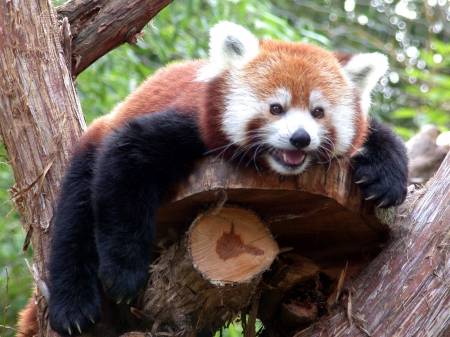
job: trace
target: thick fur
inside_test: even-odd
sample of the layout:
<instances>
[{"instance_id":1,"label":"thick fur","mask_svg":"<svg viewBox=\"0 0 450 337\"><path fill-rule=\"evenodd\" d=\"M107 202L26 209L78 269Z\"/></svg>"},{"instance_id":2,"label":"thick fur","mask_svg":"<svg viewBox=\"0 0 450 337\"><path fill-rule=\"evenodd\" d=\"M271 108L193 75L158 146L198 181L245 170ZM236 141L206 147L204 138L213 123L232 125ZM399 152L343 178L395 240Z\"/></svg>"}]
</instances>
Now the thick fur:
<instances>
[{"instance_id":1,"label":"thick fur","mask_svg":"<svg viewBox=\"0 0 450 337\"><path fill-rule=\"evenodd\" d=\"M16 333L16 337L31 337L37 335L39 329L39 325L37 315L37 310L34 297L31 297L28 301L26 308L20 312L18 320L18 332Z\"/></svg>"},{"instance_id":2,"label":"thick fur","mask_svg":"<svg viewBox=\"0 0 450 337\"><path fill-rule=\"evenodd\" d=\"M154 235L156 210L170 186L186 177L193 162L205 154L220 155L240 162L245 156L259 168L263 167L281 175L301 174L311 163L327 161L340 156L353 157L357 178L365 196L384 208L399 204L406 196L407 158L403 143L393 132L378 122L367 117L371 90L387 67L387 58L379 54L341 55L308 44L277 41L259 41L242 27L224 21L211 30L210 59L182 62L164 68L148 79L122 103L109 114L96 120L85 133L77 149L64 181L54 224L50 267L50 292L49 311L51 327L62 335L71 335L89 331L101 318L101 287L114 301L129 303L145 285L150 251Z\"/></svg>"},{"instance_id":3,"label":"thick fur","mask_svg":"<svg viewBox=\"0 0 450 337\"><path fill-rule=\"evenodd\" d=\"M49 303L50 321L52 328L62 335L73 334L90 330L101 318L101 298L99 290L100 280L107 295L119 302L132 300L145 284L149 262L149 256L154 233L156 210L170 185L186 177L194 160L202 156L207 151L198 131L198 122L191 117L169 110L134 118L126 122L124 126L108 136L102 145L96 150L84 148L84 152L75 155L64 181L54 227L50 268L50 299Z\"/></svg>"},{"instance_id":4,"label":"thick fur","mask_svg":"<svg viewBox=\"0 0 450 337\"><path fill-rule=\"evenodd\" d=\"M408 159L406 147L400 137L394 133L391 129L377 120L372 118L370 124L370 133L364 145L352 159L355 169L355 181L361 188L366 199L371 201L379 207L385 208L401 204L405 200L407 191L408 169Z\"/></svg>"}]
</instances>

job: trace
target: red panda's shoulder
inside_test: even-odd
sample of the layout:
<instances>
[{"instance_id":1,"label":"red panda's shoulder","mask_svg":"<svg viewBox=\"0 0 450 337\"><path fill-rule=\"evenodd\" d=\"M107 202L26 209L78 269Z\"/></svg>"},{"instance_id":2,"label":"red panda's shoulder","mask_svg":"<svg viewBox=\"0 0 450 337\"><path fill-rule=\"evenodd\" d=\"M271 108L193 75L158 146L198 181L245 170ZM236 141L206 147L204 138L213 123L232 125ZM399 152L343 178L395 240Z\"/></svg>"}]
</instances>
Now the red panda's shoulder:
<instances>
[{"instance_id":1,"label":"red panda's shoulder","mask_svg":"<svg viewBox=\"0 0 450 337\"><path fill-rule=\"evenodd\" d=\"M122 102L117 105L110 113L95 120L88 129L82 138L82 149L84 144L90 143L96 146L113 130L120 128L126 121L139 116L171 108L187 114L195 114L199 113L200 108L205 87L205 83L196 79L199 69L208 61L200 60L190 60L192 61L176 62L172 63L161 69L149 77L132 93Z\"/></svg>"}]
</instances>

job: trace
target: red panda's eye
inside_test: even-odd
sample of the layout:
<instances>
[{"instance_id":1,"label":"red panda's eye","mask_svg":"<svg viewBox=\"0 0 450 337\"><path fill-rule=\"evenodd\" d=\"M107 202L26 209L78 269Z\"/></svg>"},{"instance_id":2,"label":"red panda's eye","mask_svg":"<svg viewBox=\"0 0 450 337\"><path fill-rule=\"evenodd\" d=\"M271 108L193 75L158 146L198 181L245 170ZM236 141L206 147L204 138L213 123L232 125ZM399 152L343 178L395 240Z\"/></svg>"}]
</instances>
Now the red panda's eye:
<instances>
[{"instance_id":1,"label":"red panda's eye","mask_svg":"<svg viewBox=\"0 0 450 337\"><path fill-rule=\"evenodd\" d=\"M283 113L283 107L279 104L272 104L270 107L270 113L274 115L279 115Z\"/></svg>"},{"instance_id":2,"label":"red panda's eye","mask_svg":"<svg viewBox=\"0 0 450 337\"><path fill-rule=\"evenodd\" d=\"M317 119L319 119L323 117L324 115L324 110L321 108L315 108L312 112L312 116Z\"/></svg>"}]
</instances>

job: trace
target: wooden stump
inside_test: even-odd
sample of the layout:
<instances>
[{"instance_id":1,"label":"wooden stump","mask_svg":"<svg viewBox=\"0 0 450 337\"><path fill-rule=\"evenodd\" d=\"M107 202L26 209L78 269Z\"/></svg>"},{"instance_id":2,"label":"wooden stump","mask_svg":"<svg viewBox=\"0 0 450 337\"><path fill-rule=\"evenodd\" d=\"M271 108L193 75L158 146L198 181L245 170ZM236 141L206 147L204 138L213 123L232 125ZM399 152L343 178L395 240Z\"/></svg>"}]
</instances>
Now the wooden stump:
<instances>
[{"instance_id":1,"label":"wooden stump","mask_svg":"<svg viewBox=\"0 0 450 337\"><path fill-rule=\"evenodd\" d=\"M160 332L185 336L210 336L227 322L232 320L247 307L264 322L267 336L286 335L310 324L324 314L335 303L345 278L355 277L376 255L387 240L388 228L377 219L373 205L363 201L362 195L353 181L349 163L335 161L328 167L316 166L301 176L282 179L271 173L256 174L254 169L238 167L216 159L206 158L198 163L188 179L175 188L170 199L158 210L157 241L164 242L164 249L151 268L150 277L146 290L140 298L137 308L132 310L141 322L135 328L153 333ZM287 254L282 254L263 277L262 272L268 269L278 252L278 247L271 235ZM169 247L166 239L170 232L175 242ZM253 332L245 336L254 336ZM268 224L269 232L264 223Z\"/></svg>"},{"instance_id":2,"label":"wooden stump","mask_svg":"<svg viewBox=\"0 0 450 337\"><path fill-rule=\"evenodd\" d=\"M142 326L151 326L152 333L163 331L175 331L183 336L211 335L228 321L234 319L243 307L247 306L259 283L263 272L269 268L278 253L278 247L265 225L255 213L239 207L226 206L211 209L197 217L179 244L171 245L152 266L148 286L139 303Z\"/></svg>"}]
</instances>

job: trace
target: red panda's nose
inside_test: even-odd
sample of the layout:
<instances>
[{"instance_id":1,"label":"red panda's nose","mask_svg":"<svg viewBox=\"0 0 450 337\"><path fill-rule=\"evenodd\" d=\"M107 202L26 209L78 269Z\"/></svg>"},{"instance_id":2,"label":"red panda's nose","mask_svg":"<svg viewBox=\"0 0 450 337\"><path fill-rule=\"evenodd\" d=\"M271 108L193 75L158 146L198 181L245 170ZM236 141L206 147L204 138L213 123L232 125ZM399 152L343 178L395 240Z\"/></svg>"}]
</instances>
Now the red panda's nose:
<instances>
[{"instance_id":1,"label":"red panda's nose","mask_svg":"<svg viewBox=\"0 0 450 337\"><path fill-rule=\"evenodd\" d=\"M290 139L290 143L294 146L299 149L303 149L309 145L311 140L310 136L306 130L302 128L298 128L291 137Z\"/></svg>"}]
</instances>

